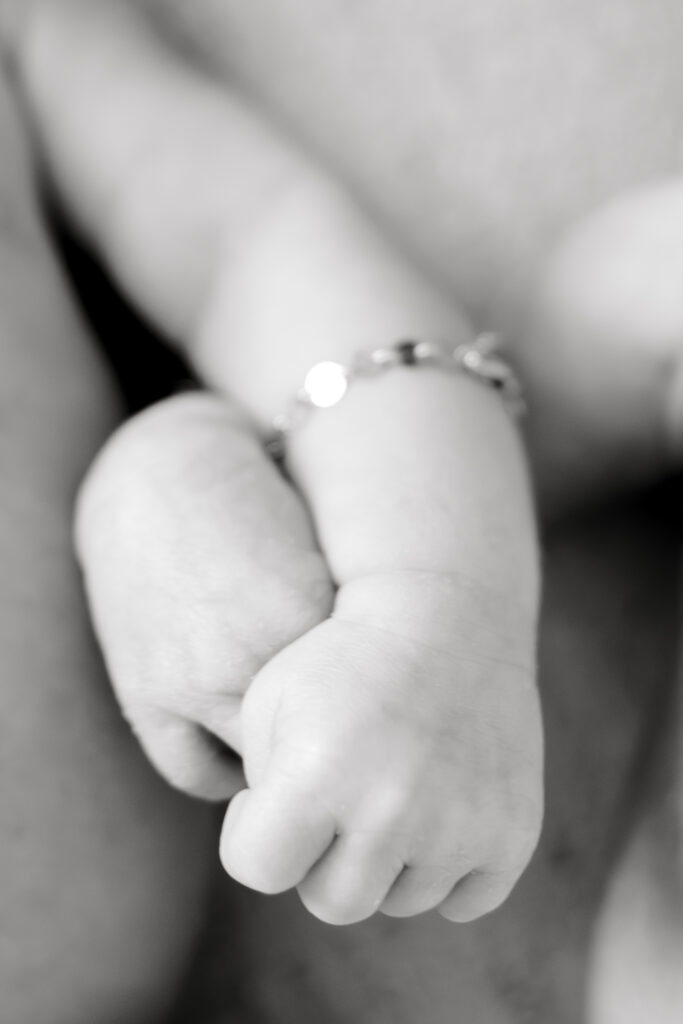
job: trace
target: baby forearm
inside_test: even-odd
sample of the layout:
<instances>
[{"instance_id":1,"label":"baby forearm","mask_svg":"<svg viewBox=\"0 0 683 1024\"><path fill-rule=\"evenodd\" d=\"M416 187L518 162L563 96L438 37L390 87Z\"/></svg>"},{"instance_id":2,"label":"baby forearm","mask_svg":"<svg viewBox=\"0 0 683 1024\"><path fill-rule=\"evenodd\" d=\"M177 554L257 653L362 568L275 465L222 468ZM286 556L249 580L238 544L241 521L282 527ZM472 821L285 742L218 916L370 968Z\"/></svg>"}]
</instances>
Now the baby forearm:
<instances>
[{"instance_id":1,"label":"baby forearm","mask_svg":"<svg viewBox=\"0 0 683 1024\"><path fill-rule=\"evenodd\" d=\"M231 390L265 431L301 386L308 369L321 360L333 360L348 365L356 354L406 337L443 338L455 345L471 338L471 330L448 298L387 242L372 221L360 210L348 195L311 166L300 163L298 172L264 213L259 225L236 251L229 237L217 266L201 326L190 346L190 356L204 377L221 389Z\"/></svg>"},{"instance_id":2,"label":"baby forearm","mask_svg":"<svg viewBox=\"0 0 683 1024\"><path fill-rule=\"evenodd\" d=\"M312 410L288 438L288 466L312 509L322 546L338 584L363 575L406 569L473 577L496 594L515 595L516 603L535 613L538 587L533 521L525 465L517 435L500 398L480 383L455 372L422 366L392 368L353 382L343 400L334 409ZM457 308L412 265L391 250L365 216L339 191L312 179L286 197L235 265L231 260L216 281L215 298L196 349L196 358L218 385L233 390L264 430L295 394L312 364L329 359L348 365L357 354L409 337L454 346L473 337Z\"/></svg>"},{"instance_id":3,"label":"baby forearm","mask_svg":"<svg viewBox=\"0 0 683 1024\"><path fill-rule=\"evenodd\" d=\"M535 606L537 588L532 524L525 470L515 432L499 398L477 382L439 369L396 368L354 383L335 410L313 411L290 437L289 465L310 504L335 577L341 583L357 575L400 566L442 572L483 573L493 589L509 592L520 587L519 599ZM334 359L347 366L359 350L369 351L406 337L456 346L473 336L458 309L424 278L421 272L387 246L375 227L339 190L312 178L301 182L266 221L237 264L229 259L216 279L214 297L195 354L207 376L237 395L264 431L300 387L307 371L319 360Z\"/></svg>"},{"instance_id":4,"label":"baby forearm","mask_svg":"<svg viewBox=\"0 0 683 1024\"><path fill-rule=\"evenodd\" d=\"M457 574L486 580L491 589L502 593L519 592L519 599L534 604L536 591L533 520L524 463L518 439L500 399L476 382L437 368L401 367L353 384L344 400L335 409L316 412L290 436L289 461L292 471L309 500L334 576L340 584L356 577L400 569Z\"/></svg>"}]
</instances>

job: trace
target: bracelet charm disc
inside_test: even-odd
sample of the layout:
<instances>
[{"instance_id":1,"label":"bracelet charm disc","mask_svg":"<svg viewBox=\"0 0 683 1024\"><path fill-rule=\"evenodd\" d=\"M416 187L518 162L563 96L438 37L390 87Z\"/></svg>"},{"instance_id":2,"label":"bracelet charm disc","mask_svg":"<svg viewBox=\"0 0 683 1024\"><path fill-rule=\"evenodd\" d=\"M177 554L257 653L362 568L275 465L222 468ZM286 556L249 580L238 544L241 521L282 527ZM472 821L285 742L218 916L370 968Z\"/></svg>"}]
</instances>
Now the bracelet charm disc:
<instances>
[{"instance_id":1,"label":"bracelet charm disc","mask_svg":"<svg viewBox=\"0 0 683 1024\"><path fill-rule=\"evenodd\" d=\"M331 409L344 398L353 380L370 376L396 366L416 367L429 366L451 372L463 373L498 392L509 412L514 416L520 416L525 410L520 383L513 369L500 355L501 342L499 336L492 333L482 333L471 342L460 344L452 350L434 342L405 339L369 352L358 353L349 366L330 360L318 362L307 373L302 387L293 398L287 410L273 420L273 432L266 444L267 451L275 460L282 461L285 455L287 436L309 409Z\"/></svg>"}]
</instances>

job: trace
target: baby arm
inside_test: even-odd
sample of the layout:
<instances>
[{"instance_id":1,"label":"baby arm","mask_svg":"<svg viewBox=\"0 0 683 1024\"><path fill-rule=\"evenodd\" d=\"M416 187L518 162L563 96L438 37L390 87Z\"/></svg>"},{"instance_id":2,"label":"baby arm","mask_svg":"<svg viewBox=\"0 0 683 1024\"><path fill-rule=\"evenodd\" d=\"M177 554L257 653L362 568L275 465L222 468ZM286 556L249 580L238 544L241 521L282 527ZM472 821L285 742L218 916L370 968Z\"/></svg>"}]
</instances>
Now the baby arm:
<instances>
[{"instance_id":1,"label":"baby arm","mask_svg":"<svg viewBox=\"0 0 683 1024\"><path fill-rule=\"evenodd\" d=\"M205 741L209 732L242 752L248 787L230 804L222 844L223 861L234 878L272 893L296 886L315 915L335 923L359 920L377 910L410 915L437 905L451 918L464 921L494 907L506 896L536 844L541 814L541 739L534 675L534 634L538 586L535 543L525 470L516 433L497 394L464 376L423 366L393 368L356 382L335 409L313 411L289 438L288 465L311 511L319 543L338 589L330 618L332 586L302 505L263 455L246 421L216 399L190 395L144 415L108 448L85 489L78 533L95 613L118 691L148 751L166 776L185 789L216 797L234 792L225 759ZM361 215L335 190L302 189L263 226L240 267L238 289L219 281L201 350L212 352L212 326L240 316L228 334L252 343L217 350L258 422L275 411L257 367L300 360L299 348L282 349L262 316L291 325L310 354L352 357L342 316L363 325L363 338L427 322L428 333L463 341L464 323L415 272L386 248ZM287 289L266 272L274 253L287 249ZM316 296L318 316L330 313L327 337L308 313L306 294ZM242 303L256 287L268 303Z\"/></svg>"},{"instance_id":2,"label":"baby arm","mask_svg":"<svg viewBox=\"0 0 683 1024\"><path fill-rule=\"evenodd\" d=\"M168 776L200 790L207 729L242 750L249 788L230 805L222 853L232 874L268 892L300 884L307 904L325 920L358 920L382 904L393 913L412 913L437 905L458 920L477 915L500 901L525 863L537 836L540 813L540 732L532 669L538 577L528 490L516 436L496 397L471 380L433 370L405 368L356 384L339 407L313 416L290 438L289 467L312 512L315 528L339 591L329 620L329 580L318 566L312 570L322 587L296 623L268 635L299 583L278 558L256 581L286 579L272 602L245 607L245 589L225 585L239 563L244 579L259 538L277 538L281 527L274 474L241 426L217 420L211 428L224 444L207 449L203 487L193 486L203 459L197 450L162 505L168 526L142 534L162 544L140 544L140 515L125 517L120 531L110 518L134 492L133 481L111 449L85 489L78 534L100 633L120 695L157 682L128 713L150 750L151 723L165 726L165 764L190 758L190 770ZM38 34L27 63L52 162L66 197L118 276L166 330L184 338L187 353L206 380L238 396L254 424L264 430L317 360L349 362L355 352L408 336L457 344L469 335L454 306L388 246L343 194L253 129L242 113L149 42L130 12L114 4L58 4L45 11L76 11L76 19ZM236 480L246 454L255 487L244 494L268 513L230 530L239 488L212 489L211 479ZM160 569L149 587L115 589L127 570L116 544L123 535L134 557ZM110 104L127 116L92 120L86 83L92 56ZM313 534L300 504L294 506L291 554L315 558ZM252 186L251 166L276 168L259 177L249 209L225 202L226 186ZM202 719L194 694L206 659L212 710L223 709L224 721ZM156 190L153 166L140 164L141 142L152 130L162 161ZM228 666L239 633L248 656L230 686ZM99 499L116 467L123 474L115 505ZM133 637L148 645L148 652L116 655ZM197 512L191 558L180 558ZM125 84L120 82L120 52L128 58ZM239 697L256 672L238 718ZM141 466L153 484L153 457ZM153 715L161 691L163 716ZM180 728L189 720L205 732ZM214 775L219 793L228 784Z\"/></svg>"},{"instance_id":3,"label":"baby arm","mask_svg":"<svg viewBox=\"0 0 683 1024\"><path fill-rule=\"evenodd\" d=\"M354 383L335 409L315 411L289 437L288 467L312 511L317 535L338 589L332 616L274 658L253 680L242 707L243 749L248 788L230 805L222 843L223 861L232 875L265 892L297 885L308 908L327 921L356 921L380 907L406 915L438 905L451 918L464 921L494 907L508 892L536 844L541 812L541 740L533 669L538 585L535 542L525 470L515 431L498 397L477 382L432 368L397 367ZM396 337L401 328L460 341L466 337L463 322L419 276L384 248L355 211L336 195L300 194L252 247L253 267L288 249L286 307L277 308L277 289L268 295L267 318L302 309L296 324L303 348L347 362L352 353L348 339ZM250 339L261 339L261 306L249 307ZM310 331L305 294L316 295L321 318ZM271 363L283 357L277 348L268 357ZM249 294L243 270L241 294ZM250 393L246 377L239 392Z\"/></svg>"}]
</instances>

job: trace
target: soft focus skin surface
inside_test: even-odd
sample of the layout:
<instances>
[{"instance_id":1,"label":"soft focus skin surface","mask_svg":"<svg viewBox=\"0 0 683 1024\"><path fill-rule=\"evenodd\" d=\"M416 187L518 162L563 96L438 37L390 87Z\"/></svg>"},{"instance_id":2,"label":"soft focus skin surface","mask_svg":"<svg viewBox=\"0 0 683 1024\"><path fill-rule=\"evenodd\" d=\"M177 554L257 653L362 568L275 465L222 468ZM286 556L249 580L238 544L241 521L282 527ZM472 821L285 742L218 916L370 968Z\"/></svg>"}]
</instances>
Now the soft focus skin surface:
<instances>
[{"instance_id":1,"label":"soft focus skin surface","mask_svg":"<svg viewBox=\"0 0 683 1024\"><path fill-rule=\"evenodd\" d=\"M660 423L669 398L661 367L677 359L676 337L659 315L662 274L674 289L680 260L672 250L681 218L679 193L672 177L680 170L678 66L673 47L682 14L672 5L602 5L599 16L587 5L541 4L520 0L507 16L495 5L439 5L432 0L404 18L403 7L288 4L287 13L221 2L194 4L186 25L200 63L208 60L220 81L210 84L169 69L162 56L150 62L129 30L104 63L61 59L42 18L25 18L32 5L15 5L25 26L18 45L44 119L43 129L62 188L85 230L94 231L122 280L173 338L193 328L181 311L195 308L217 240L211 224L224 223L235 250L302 172L294 149L250 128L219 79L243 78L251 94L353 186L360 198L416 258L424 259L479 326L498 326L510 337L529 392L531 409L527 432L542 502L555 513L585 501L587 496L656 477L671 463L671 446ZM625 304L613 304L609 317L577 317L574 306L586 312L609 283L613 264L626 264L639 268ZM83 87L84 80L117 80L122 47L130 70L125 89L106 89L110 118L96 116L103 96ZM208 147L231 171L208 183L198 156ZM175 28L187 7L158 0L147 5ZM487 53L486 82L498 70L506 87L485 89L475 81L480 53ZM292 390L315 355L299 344L300 363L290 362ZM133 84L140 76L158 82L144 105ZM191 224L182 224L186 189L197 195ZM96 143L92 150L77 143L82 118ZM591 213L607 198L610 214L593 225ZM353 37L354 92L344 62ZM202 368L216 384L216 347ZM87 43L88 17L78 17L74 31ZM653 326L633 334L633 311L637 294L639 323ZM396 59L380 60L389 32ZM179 227L187 240L180 251L169 242ZM414 62L429 68L415 89ZM185 140L177 159L167 160L178 136ZM226 303L215 311L219 327L225 325ZM633 412L628 422L614 412L621 407ZM175 118L162 116L172 96ZM134 106L139 112L132 123L125 112ZM211 126L222 120L218 143ZM242 392L254 374L242 373ZM175 303L163 283L171 278ZM281 396L290 393L281 374ZM480 200L471 197L475 180Z\"/></svg>"},{"instance_id":2,"label":"soft focus skin surface","mask_svg":"<svg viewBox=\"0 0 683 1024\"><path fill-rule=\"evenodd\" d=\"M683 456L683 294L680 285L683 274L683 178L674 178L625 192L577 223L550 255L543 272L526 333L517 346L521 359L536 363L534 399L528 425L541 501L549 515L575 506L587 495L598 496L632 488L678 470ZM552 351L551 358L537 359L546 350Z\"/></svg>"},{"instance_id":3,"label":"soft focus skin surface","mask_svg":"<svg viewBox=\"0 0 683 1024\"><path fill-rule=\"evenodd\" d=\"M374 213L451 288L476 325L495 326L514 339L536 412L528 427L543 502L556 511L581 502L587 495L647 477L665 462L655 426L663 400L657 394L638 431L613 419L613 406L592 401L576 351L592 355L585 340L585 322L578 332L565 322L567 307L536 309L547 276L546 262L560 239L604 202L644 186L666 185L682 168L683 74L680 59L683 12L676 0L611 0L597 6L589 0L514 0L398 2L379 0L365 4L304 0L246 5L230 0L201 0L190 9L180 0L145 0L165 22L175 27L220 76L243 83L251 95L343 176ZM625 224L615 230L597 279L586 272L579 289L594 295L629 233L640 247L648 193L637 197L637 225L631 234L628 204L619 212ZM634 388L657 371L647 355L614 375L598 376L622 405L630 407ZM590 349L618 345L633 318L619 309L610 322L591 329ZM663 198L652 188L654 223L680 222L679 203L668 186ZM679 262L668 259L666 242L653 247L651 235L647 249L675 281ZM562 403L542 400L561 363ZM645 287L644 323L657 323L654 295ZM576 464L587 461L597 468L587 474ZM584 412L592 426L587 437Z\"/></svg>"},{"instance_id":4,"label":"soft focus skin surface","mask_svg":"<svg viewBox=\"0 0 683 1024\"><path fill-rule=\"evenodd\" d=\"M683 86L679 44L683 15L676 1L612 0L596 9L589 1L487 0L477 4L432 0L419 4L379 0L366 4L345 4L332 0L246 5L228 0L201 0L190 9L180 0L146 0L168 20L183 26L199 52L208 56L219 72L238 74L252 92L286 116L300 134L325 153L402 232L460 292L466 309L491 317L498 306L506 324L511 305L553 239L575 219L616 194L646 180L676 173L681 167L680 123Z\"/></svg>"},{"instance_id":5,"label":"soft focus skin surface","mask_svg":"<svg viewBox=\"0 0 683 1024\"><path fill-rule=\"evenodd\" d=\"M2 682L0 688L0 920L0 983L3 1017L14 1024L68 1024L85 1019L100 1024L121 1020L144 1024L161 1019L173 1002L196 937L204 905L210 820L205 809L191 804L162 783L142 757L113 700L90 631L72 545L72 509L80 476L119 416L117 399L71 306L37 213L25 140L4 79L0 85L0 321L2 435L0 525Z\"/></svg>"}]
</instances>

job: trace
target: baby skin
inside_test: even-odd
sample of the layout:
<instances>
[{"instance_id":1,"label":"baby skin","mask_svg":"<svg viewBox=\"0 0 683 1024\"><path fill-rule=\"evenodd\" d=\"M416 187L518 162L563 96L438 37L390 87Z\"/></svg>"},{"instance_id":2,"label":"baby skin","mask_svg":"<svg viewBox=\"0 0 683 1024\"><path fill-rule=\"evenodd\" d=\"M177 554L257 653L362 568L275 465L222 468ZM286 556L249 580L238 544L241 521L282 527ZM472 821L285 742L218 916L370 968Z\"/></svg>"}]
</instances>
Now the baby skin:
<instances>
[{"instance_id":1,"label":"baby skin","mask_svg":"<svg viewBox=\"0 0 683 1024\"><path fill-rule=\"evenodd\" d=\"M534 534L524 465L514 427L499 396L480 383L436 368L395 367L355 382L335 409L312 411L288 438L288 466L298 493L267 459L253 426L224 398L193 395L170 400L122 428L91 473L80 504L78 541L97 627L121 704L153 761L172 782L189 791L220 799L234 788L233 775L213 736L242 754L247 785L230 801L221 844L222 861L232 877L262 892L275 893L297 886L305 905L324 921L357 922L379 909L408 916L437 906L452 920L468 921L504 900L536 845L541 817L541 734L534 674L534 629L538 591ZM464 326L431 302L418 274L405 269L400 289L383 287L398 269L340 197L302 191L262 227L253 289L242 272L240 294L258 289L269 323L261 329L265 345L278 295L260 270L273 252L288 252L287 297L317 294L321 320L337 324L341 309L353 308L359 324L376 325L398 308L401 322L440 324L450 338L463 339ZM348 283L348 268L363 260L365 286ZM261 304L244 317L261 319Z\"/></svg>"},{"instance_id":2,"label":"baby skin","mask_svg":"<svg viewBox=\"0 0 683 1024\"><path fill-rule=\"evenodd\" d=\"M269 894L297 886L305 905L322 920L350 924L379 910L405 916L439 906L444 916L463 922L494 908L509 892L536 844L541 816L541 735L534 677L535 560L518 446L497 399L472 382L440 378L436 371L396 369L349 394L337 415L318 413L292 442L297 469L320 538L321 556L305 504L262 454L258 439L240 414L226 400L197 394L174 399L130 422L108 446L87 481L80 505L78 539L97 627L121 703L151 759L171 782L190 792L221 799L235 790L235 771L213 736L242 754L247 785L230 801L221 844L222 861L233 878ZM486 431L500 453L483 482L477 447L457 444L457 421L462 415ZM527 530L525 553L509 534L510 518Z\"/></svg>"},{"instance_id":3,"label":"baby skin","mask_svg":"<svg viewBox=\"0 0 683 1024\"><path fill-rule=\"evenodd\" d=\"M406 917L434 908L451 921L469 921L497 907L509 894L536 846L542 817L542 733L535 677L535 642L539 584L535 530L525 463L515 425L496 391L458 371L400 365L356 381L333 409L313 410L288 438L286 479L264 453L263 436L313 364L329 358L348 365L355 355L409 337L454 347L472 339L471 331L452 303L388 243L342 191L306 164L266 145L242 113L205 129L212 140L238 136L240 161L250 145L279 172L261 187L258 216L234 217L230 233L207 202L197 215L217 243L203 250L193 276L179 274L176 260L199 251L196 227L174 211L159 225L128 208L97 231L98 201L131 137L109 143L102 164L73 54L73 34L96 33L75 51L97 54L99 81L118 78L117 47L127 46L126 89L137 89L136 117L168 103L169 122L184 144L190 122L197 137L192 88L122 7L72 4L79 17L57 29L68 42L68 145L50 138L65 130L51 92L34 91L57 179L68 180L80 158L85 180L65 196L125 284L170 334L191 323L186 354L219 394L176 397L131 421L110 441L86 480L79 502L76 537L95 625L121 707L152 762L171 783L190 793L229 802L221 840L221 859L231 877L266 894L296 888L308 910L324 921L345 925L381 912ZM47 79L61 48L50 35L37 60ZM227 748L242 756L243 780ZM198 145L202 166L217 167Z\"/></svg>"},{"instance_id":4,"label":"baby skin","mask_svg":"<svg viewBox=\"0 0 683 1024\"><path fill-rule=\"evenodd\" d=\"M78 536L95 619L122 706L153 761L171 782L190 792L223 798L235 790L235 772L212 736L242 753L247 784L229 804L221 845L222 862L233 878L269 894L297 886L305 904L316 916L333 923L353 923L379 910L405 916L439 906L444 916L463 922L494 908L509 892L536 844L541 816L541 735L534 675L535 564L516 441L495 398L470 382L440 379L428 371L392 370L393 379L373 380L334 417L320 413L292 444L326 558L320 555L304 504L262 454L258 440L235 408L222 399L200 395L172 399L122 428L93 469L81 499ZM458 445L455 429L461 414L491 433L507 479L500 481L497 463L480 485L477 446ZM527 551L507 558L509 517L527 529Z\"/></svg>"}]
</instances>

